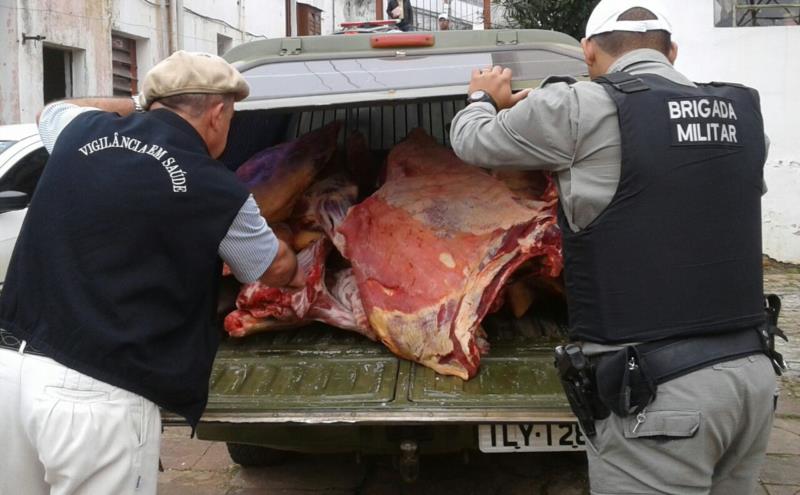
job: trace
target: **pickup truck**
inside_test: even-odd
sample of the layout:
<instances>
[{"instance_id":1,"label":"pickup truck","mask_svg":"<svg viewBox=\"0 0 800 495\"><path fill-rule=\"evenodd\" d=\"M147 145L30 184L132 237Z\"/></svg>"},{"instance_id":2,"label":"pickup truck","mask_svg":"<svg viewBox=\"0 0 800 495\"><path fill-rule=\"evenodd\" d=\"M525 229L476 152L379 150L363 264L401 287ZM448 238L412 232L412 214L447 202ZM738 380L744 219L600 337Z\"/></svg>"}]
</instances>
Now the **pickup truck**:
<instances>
[{"instance_id":1,"label":"pickup truck","mask_svg":"<svg viewBox=\"0 0 800 495\"><path fill-rule=\"evenodd\" d=\"M553 346L565 339L565 304L555 299L520 319L491 315L483 321L492 349L482 360L480 374L468 381L440 374L391 354L386 348L359 335L322 324L223 341L210 378L210 401L197 429L198 438L227 442L233 459L244 466L272 462L285 451L400 455L412 478L419 455L465 451L504 452L582 450L584 443L553 368ZM276 39L252 42L232 49L224 57L238 68L251 86L251 96L236 105L237 115L251 123L230 132L250 133L250 145L231 146L225 157L232 168L263 147L294 138L339 119L346 129L360 129L374 152L387 151L415 127L422 127L444 145L449 145L449 124L456 112L463 108L471 69L500 64L514 70L513 88L535 87L547 75L585 76L586 68L577 41L559 32L535 30L493 30L390 34L364 34Z\"/></svg>"}]
</instances>

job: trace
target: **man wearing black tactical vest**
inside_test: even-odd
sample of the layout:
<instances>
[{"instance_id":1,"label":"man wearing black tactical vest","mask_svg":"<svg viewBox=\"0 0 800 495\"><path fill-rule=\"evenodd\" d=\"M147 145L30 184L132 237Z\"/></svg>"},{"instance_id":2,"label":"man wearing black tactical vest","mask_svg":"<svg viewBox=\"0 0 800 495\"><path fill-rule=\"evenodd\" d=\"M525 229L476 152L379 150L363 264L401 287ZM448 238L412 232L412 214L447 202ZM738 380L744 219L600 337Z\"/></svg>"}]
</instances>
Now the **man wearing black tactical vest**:
<instances>
[{"instance_id":1,"label":"man wearing black tactical vest","mask_svg":"<svg viewBox=\"0 0 800 495\"><path fill-rule=\"evenodd\" d=\"M591 14L582 45L592 81L580 82L562 77L550 77L536 90L511 94L511 71L497 67L473 72L468 106L454 117L450 138L456 154L467 162L486 167L510 167L553 171L558 182L570 334L574 344L557 349L557 361L567 394L586 435L591 493L754 494L772 423L776 385L772 356L765 343L762 283L760 198L764 191L762 175L767 149L758 96L754 90L734 84L694 84L672 67L677 53L663 5L657 0L602 0Z\"/></svg>"},{"instance_id":2,"label":"man wearing black tactical vest","mask_svg":"<svg viewBox=\"0 0 800 495\"><path fill-rule=\"evenodd\" d=\"M51 156L34 195L14 251L0 301L0 443L8 454L0 466L0 494L156 494L160 431L159 406L184 416L194 427L207 402L209 376L220 333L214 322L223 259L241 282L302 286L305 280L291 249L271 232L252 197L232 173L216 160L225 148L235 100L244 99L250 90L241 75L223 59L212 55L178 51L154 67L145 77L140 97L71 100L47 105L40 115L40 135Z\"/></svg>"}]
</instances>

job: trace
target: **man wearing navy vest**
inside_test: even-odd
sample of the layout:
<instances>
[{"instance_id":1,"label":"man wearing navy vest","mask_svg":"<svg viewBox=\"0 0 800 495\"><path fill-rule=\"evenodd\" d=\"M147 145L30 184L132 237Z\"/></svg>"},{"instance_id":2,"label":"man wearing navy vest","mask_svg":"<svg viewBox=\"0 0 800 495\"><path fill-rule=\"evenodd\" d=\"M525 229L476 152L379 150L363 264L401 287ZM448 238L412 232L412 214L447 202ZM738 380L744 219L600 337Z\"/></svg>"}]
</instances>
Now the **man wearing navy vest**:
<instances>
[{"instance_id":1,"label":"man wearing navy vest","mask_svg":"<svg viewBox=\"0 0 800 495\"><path fill-rule=\"evenodd\" d=\"M291 249L273 235L248 192L217 159L225 149L234 103L248 96L249 86L234 68L217 56L179 51L158 64L146 75L139 98L92 98L51 103L42 111L39 122L41 138L51 157L34 194L13 255L0 302L0 443L8 454L0 466L0 494L156 494L160 431L159 406L183 416L195 427L207 401L209 375L221 332L213 323L223 259L241 282L261 281L273 286L302 286L304 279Z\"/></svg>"},{"instance_id":2,"label":"man wearing navy vest","mask_svg":"<svg viewBox=\"0 0 800 495\"><path fill-rule=\"evenodd\" d=\"M457 156L478 166L552 170L558 183L570 336L576 344L575 369L588 361L593 369L581 371L594 381L596 390L584 387L590 412L585 428L591 493L754 494L772 423L776 379L763 334L760 197L764 191L762 173L767 151L758 95L754 90L734 84L694 84L672 67L677 54L663 4L656 0L602 0L590 16L582 46L592 81L578 82L562 77L549 78L536 90L511 94L511 71L497 67L473 72L468 106L454 118L450 138Z\"/></svg>"}]
</instances>

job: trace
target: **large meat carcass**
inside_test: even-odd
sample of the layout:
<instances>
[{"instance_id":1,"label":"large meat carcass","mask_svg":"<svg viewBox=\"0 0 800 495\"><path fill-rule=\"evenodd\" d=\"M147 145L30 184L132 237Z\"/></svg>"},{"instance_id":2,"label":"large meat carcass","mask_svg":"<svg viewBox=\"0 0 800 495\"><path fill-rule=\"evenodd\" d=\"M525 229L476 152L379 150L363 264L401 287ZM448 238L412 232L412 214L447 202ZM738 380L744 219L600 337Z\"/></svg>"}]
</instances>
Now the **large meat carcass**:
<instances>
[{"instance_id":1,"label":"large meat carcass","mask_svg":"<svg viewBox=\"0 0 800 495\"><path fill-rule=\"evenodd\" d=\"M552 181L541 173L490 173L462 162L451 151L417 129L388 153L384 184L361 203L354 204L366 192L363 177L349 177L345 172L365 168L349 162L341 171L323 172L319 181L299 195L297 172L281 172L275 168L293 166L290 159L271 165L272 173L259 175L266 184L251 180L247 185L257 191L281 189L281 177L293 177L287 184L293 194L277 195L292 206L260 204L275 198L257 196L262 212L281 211L280 220L287 220L294 235L300 230L320 234L300 248L299 259L308 279L307 287L296 290L272 288L253 283L243 288L237 300L237 309L225 319L226 330L235 337L258 330L299 326L315 319L380 340L395 353L446 374L468 379L477 373L481 354L489 350L479 325L486 314L499 306L501 293L510 274L525 261L538 256L537 276L554 279L561 271L560 236L555 220L557 196ZM316 175L332 157L337 129L330 126L282 147L294 149L301 171ZM346 161L370 159L362 136L355 134L347 141ZM283 153L264 151L261 156L287 156ZM247 177L260 177L250 169Z\"/></svg>"}]
</instances>

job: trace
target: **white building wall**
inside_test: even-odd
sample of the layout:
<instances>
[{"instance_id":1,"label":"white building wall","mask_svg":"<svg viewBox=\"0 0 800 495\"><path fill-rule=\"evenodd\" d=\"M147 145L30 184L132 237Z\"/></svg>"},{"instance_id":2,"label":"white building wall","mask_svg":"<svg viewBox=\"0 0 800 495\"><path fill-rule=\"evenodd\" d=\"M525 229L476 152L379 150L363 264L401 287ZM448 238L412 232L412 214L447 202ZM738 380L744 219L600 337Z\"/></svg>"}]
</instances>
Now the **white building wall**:
<instances>
[{"instance_id":1,"label":"white building wall","mask_svg":"<svg viewBox=\"0 0 800 495\"><path fill-rule=\"evenodd\" d=\"M265 35L270 38L281 37L285 36L286 32L285 27L286 23L285 0L247 0L244 5L245 29L250 32Z\"/></svg>"},{"instance_id":2,"label":"white building wall","mask_svg":"<svg viewBox=\"0 0 800 495\"><path fill-rule=\"evenodd\" d=\"M737 82L754 87L760 92L766 131L772 143L765 169L765 178L769 190L762 200L763 219L764 251L773 258L786 262L800 263L800 90L800 26L742 27L714 28L714 0L670 0L668 4L674 29L674 38L679 46L676 67L695 81L726 81Z\"/></svg>"}]
</instances>

